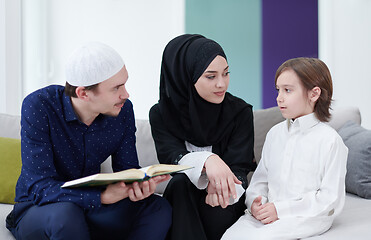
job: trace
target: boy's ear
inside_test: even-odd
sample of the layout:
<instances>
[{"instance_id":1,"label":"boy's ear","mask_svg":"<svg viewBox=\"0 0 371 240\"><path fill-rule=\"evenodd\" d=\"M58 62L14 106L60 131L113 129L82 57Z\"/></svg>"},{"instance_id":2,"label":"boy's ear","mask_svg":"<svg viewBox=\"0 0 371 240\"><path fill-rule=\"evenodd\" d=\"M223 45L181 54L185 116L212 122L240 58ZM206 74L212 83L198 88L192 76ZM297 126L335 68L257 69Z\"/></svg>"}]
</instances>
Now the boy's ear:
<instances>
[{"instance_id":1,"label":"boy's ear","mask_svg":"<svg viewBox=\"0 0 371 240\"><path fill-rule=\"evenodd\" d=\"M83 100L87 100L89 97L85 88L86 87L80 86L76 88L75 92L78 98Z\"/></svg>"},{"instance_id":2,"label":"boy's ear","mask_svg":"<svg viewBox=\"0 0 371 240\"><path fill-rule=\"evenodd\" d=\"M314 103L317 101L321 94L321 90L320 88L316 86L317 87L315 87L310 91L309 96L310 100Z\"/></svg>"}]
</instances>

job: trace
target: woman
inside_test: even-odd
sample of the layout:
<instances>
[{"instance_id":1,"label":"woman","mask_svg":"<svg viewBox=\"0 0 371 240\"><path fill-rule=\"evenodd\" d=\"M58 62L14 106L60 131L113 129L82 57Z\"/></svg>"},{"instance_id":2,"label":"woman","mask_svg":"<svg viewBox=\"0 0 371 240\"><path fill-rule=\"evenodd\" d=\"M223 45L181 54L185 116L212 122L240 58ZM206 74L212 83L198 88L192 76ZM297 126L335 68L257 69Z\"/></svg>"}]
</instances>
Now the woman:
<instances>
[{"instance_id":1,"label":"woman","mask_svg":"<svg viewBox=\"0 0 371 240\"><path fill-rule=\"evenodd\" d=\"M150 109L150 123L158 157L160 163L189 165L195 167L181 174L176 174L169 183L165 191L164 196L173 207L173 223L168 235L168 239L220 239L224 232L229 227L243 214L246 207L244 203L244 192L247 185L247 173L257 167L253 161L253 121L252 106L226 92L229 84L229 67L223 49L214 41L199 35L186 34L177 37L170 41L164 50L161 69L160 86L160 101Z\"/></svg>"}]
</instances>

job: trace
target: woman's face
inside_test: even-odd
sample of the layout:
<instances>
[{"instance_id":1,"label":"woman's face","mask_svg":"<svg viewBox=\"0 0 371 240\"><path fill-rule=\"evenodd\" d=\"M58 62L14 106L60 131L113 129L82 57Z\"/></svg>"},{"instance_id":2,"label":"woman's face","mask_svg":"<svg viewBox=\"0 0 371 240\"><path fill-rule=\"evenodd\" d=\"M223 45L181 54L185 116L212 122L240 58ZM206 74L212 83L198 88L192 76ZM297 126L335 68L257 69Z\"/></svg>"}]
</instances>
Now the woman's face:
<instances>
[{"instance_id":1,"label":"woman's face","mask_svg":"<svg viewBox=\"0 0 371 240\"><path fill-rule=\"evenodd\" d=\"M228 88L229 82L229 67L225 58L218 55L209 65L205 71L197 81L195 84L196 91L202 98L209 102L217 104L221 103L224 100L225 94Z\"/></svg>"}]
</instances>

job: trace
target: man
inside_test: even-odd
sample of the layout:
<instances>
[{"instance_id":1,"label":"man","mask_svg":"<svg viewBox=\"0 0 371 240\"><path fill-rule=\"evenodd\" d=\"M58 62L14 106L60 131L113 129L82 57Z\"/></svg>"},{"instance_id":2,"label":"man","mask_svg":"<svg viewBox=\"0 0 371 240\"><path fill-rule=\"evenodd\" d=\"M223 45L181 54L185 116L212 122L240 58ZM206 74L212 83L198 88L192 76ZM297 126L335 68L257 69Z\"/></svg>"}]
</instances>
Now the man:
<instances>
[{"instance_id":1,"label":"man","mask_svg":"<svg viewBox=\"0 0 371 240\"><path fill-rule=\"evenodd\" d=\"M38 90L25 98L22 105L21 127L22 171L16 186L16 203L13 210L7 219L7 227L17 239L131 239L164 239L171 222L171 208L166 200L153 194L158 183L168 179L169 175L156 177L144 182L127 185L121 182L102 188L95 187L66 189L60 187L64 182L100 172L100 165L107 157L112 156L112 165L114 172L131 168L139 168L135 142L135 123L132 103L128 99L129 95L125 87L128 78L128 74L123 61L117 52L110 47L101 43L93 42L85 45L76 50L69 59L66 66L66 75L67 81L65 87L54 85Z\"/></svg>"}]
</instances>

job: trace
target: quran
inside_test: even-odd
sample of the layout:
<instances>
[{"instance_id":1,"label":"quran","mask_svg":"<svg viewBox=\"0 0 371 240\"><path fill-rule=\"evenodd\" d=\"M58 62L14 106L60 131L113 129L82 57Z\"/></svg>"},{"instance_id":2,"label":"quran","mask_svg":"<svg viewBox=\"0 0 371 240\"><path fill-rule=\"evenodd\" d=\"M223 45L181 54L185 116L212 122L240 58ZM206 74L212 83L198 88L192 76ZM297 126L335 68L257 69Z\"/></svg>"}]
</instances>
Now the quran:
<instances>
[{"instance_id":1,"label":"quran","mask_svg":"<svg viewBox=\"0 0 371 240\"><path fill-rule=\"evenodd\" d=\"M160 164L156 164L138 169L129 169L117 172L111 173L100 173L77 179L69 181L65 183L60 187L65 188L84 187L95 186L102 186L122 181L126 183L131 183L137 181L145 181L151 178L156 176L169 174L178 172L193 168L188 166L182 165Z\"/></svg>"}]
</instances>

